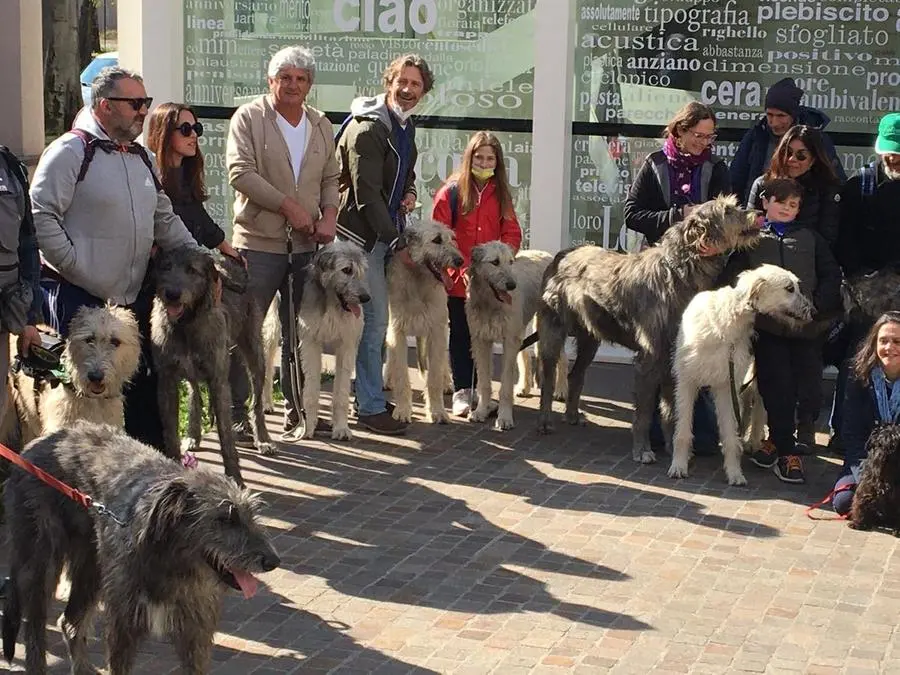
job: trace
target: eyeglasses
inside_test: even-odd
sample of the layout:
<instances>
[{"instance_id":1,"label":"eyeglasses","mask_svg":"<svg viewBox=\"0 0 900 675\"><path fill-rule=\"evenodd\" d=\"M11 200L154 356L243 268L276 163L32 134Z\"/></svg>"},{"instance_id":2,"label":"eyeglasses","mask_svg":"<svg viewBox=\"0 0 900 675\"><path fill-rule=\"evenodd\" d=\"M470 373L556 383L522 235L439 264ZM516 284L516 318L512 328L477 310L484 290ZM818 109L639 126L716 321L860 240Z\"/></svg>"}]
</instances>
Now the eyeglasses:
<instances>
[{"instance_id":1,"label":"eyeglasses","mask_svg":"<svg viewBox=\"0 0 900 675\"><path fill-rule=\"evenodd\" d=\"M129 102L132 108L135 112L139 112L145 105L149 109L152 103L153 99L152 97L107 97L107 100L114 101L120 101Z\"/></svg>"},{"instance_id":2,"label":"eyeglasses","mask_svg":"<svg viewBox=\"0 0 900 675\"><path fill-rule=\"evenodd\" d=\"M717 137L717 133L708 134L704 134L696 132L690 132L692 136L695 140L708 142L711 143L715 141Z\"/></svg>"},{"instance_id":3,"label":"eyeglasses","mask_svg":"<svg viewBox=\"0 0 900 675\"><path fill-rule=\"evenodd\" d=\"M795 159L799 162L803 162L810 158L810 154L807 150L803 149L794 150L788 147L786 156L788 160Z\"/></svg>"},{"instance_id":4,"label":"eyeglasses","mask_svg":"<svg viewBox=\"0 0 900 675\"><path fill-rule=\"evenodd\" d=\"M183 137L190 137L192 130L200 138L203 134L203 125L199 122L192 123L184 122L175 129L180 132Z\"/></svg>"}]
</instances>

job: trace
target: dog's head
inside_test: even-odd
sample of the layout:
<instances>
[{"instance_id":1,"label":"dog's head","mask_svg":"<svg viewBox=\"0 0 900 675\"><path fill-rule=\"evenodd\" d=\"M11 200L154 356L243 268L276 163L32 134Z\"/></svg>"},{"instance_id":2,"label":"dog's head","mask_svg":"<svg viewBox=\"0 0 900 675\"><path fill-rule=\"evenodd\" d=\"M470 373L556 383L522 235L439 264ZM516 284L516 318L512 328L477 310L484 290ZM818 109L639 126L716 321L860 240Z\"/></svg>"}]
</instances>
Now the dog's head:
<instances>
[{"instance_id":1,"label":"dog's head","mask_svg":"<svg viewBox=\"0 0 900 675\"><path fill-rule=\"evenodd\" d=\"M799 278L793 273L778 266L767 264L763 264L753 269L742 272L738 277L736 287L743 290L750 305L755 311L780 319L784 319L801 324L807 323L812 319L813 305L801 290Z\"/></svg>"},{"instance_id":2,"label":"dog's head","mask_svg":"<svg viewBox=\"0 0 900 675\"><path fill-rule=\"evenodd\" d=\"M343 241L335 241L320 249L314 256L311 263L310 281L319 285L324 292L334 292L342 308L359 318L361 314L360 304L370 301L370 292L366 281L367 271L367 259L362 249L352 243Z\"/></svg>"},{"instance_id":3,"label":"dog's head","mask_svg":"<svg viewBox=\"0 0 900 675\"><path fill-rule=\"evenodd\" d=\"M429 220L414 223L410 223L404 231L404 236L410 257L414 263L428 270L435 279L449 289L454 285L447 272L447 268L458 268L462 266L464 261L460 252L456 245L454 232L445 226Z\"/></svg>"},{"instance_id":4,"label":"dog's head","mask_svg":"<svg viewBox=\"0 0 900 675\"><path fill-rule=\"evenodd\" d=\"M200 249L185 247L158 253L154 263L155 279L155 304L162 310L170 323L177 323L185 313L205 305L213 306L215 284L219 276L212 256Z\"/></svg>"},{"instance_id":5,"label":"dog's head","mask_svg":"<svg viewBox=\"0 0 900 675\"><path fill-rule=\"evenodd\" d=\"M732 195L718 197L702 204L686 218L666 232L663 238L673 238L686 248L699 255L722 254L738 249L750 248L757 243L760 231L758 219L760 214L753 210L747 210L740 208L736 197Z\"/></svg>"},{"instance_id":6,"label":"dog's head","mask_svg":"<svg viewBox=\"0 0 900 675\"><path fill-rule=\"evenodd\" d=\"M900 310L900 264L891 264L873 273L856 275L845 280L842 285L842 296L845 313L849 321L855 323L871 324L886 311Z\"/></svg>"},{"instance_id":7,"label":"dog's head","mask_svg":"<svg viewBox=\"0 0 900 675\"><path fill-rule=\"evenodd\" d=\"M512 248L506 244L499 241L491 241L477 246L472 249L471 264L467 272L471 282L470 291L482 284L488 287L499 302L510 304L513 300L510 292L516 289L516 281L513 272L513 265L515 258Z\"/></svg>"},{"instance_id":8,"label":"dog's head","mask_svg":"<svg viewBox=\"0 0 900 675\"><path fill-rule=\"evenodd\" d=\"M83 307L78 310L69 323L69 333L62 359L64 367L76 392L82 396L94 398L106 398L120 395L123 387L136 371L140 360L140 341L138 325L133 312L119 307L107 306L98 308Z\"/></svg>"},{"instance_id":9,"label":"dog's head","mask_svg":"<svg viewBox=\"0 0 900 675\"><path fill-rule=\"evenodd\" d=\"M876 481L880 485L890 486L890 490L895 490L900 482L900 425L893 423L878 424L868 438L866 445L866 458L863 476Z\"/></svg>"},{"instance_id":10,"label":"dog's head","mask_svg":"<svg viewBox=\"0 0 900 675\"><path fill-rule=\"evenodd\" d=\"M164 546L172 563L211 573L223 584L243 592L246 598L255 594L257 582L253 574L275 570L281 563L264 528L258 521L258 500L247 491L239 489L230 479L201 468L184 471L184 475L162 483L148 495L151 504L138 537L138 544L147 547L147 555L153 555L156 549Z\"/></svg>"}]
</instances>

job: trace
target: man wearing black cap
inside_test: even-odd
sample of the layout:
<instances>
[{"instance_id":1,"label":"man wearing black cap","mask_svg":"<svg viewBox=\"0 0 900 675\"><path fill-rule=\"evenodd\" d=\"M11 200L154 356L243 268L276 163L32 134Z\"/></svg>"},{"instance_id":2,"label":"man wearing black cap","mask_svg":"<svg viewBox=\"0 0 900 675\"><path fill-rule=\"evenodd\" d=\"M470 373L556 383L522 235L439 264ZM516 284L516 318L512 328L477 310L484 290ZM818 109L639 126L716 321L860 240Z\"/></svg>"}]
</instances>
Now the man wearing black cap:
<instances>
[{"instance_id":1,"label":"man wearing black cap","mask_svg":"<svg viewBox=\"0 0 900 675\"><path fill-rule=\"evenodd\" d=\"M745 133L738 150L730 166L731 188L736 191L742 202L746 202L754 180L765 172L780 138L794 125L803 124L823 130L831 120L822 111L799 105L804 92L791 78L785 78L770 86L765 98L765 117ZM833 162L836 173L842 182L846 180L846 175L830 139L823 133L825 148Z\"/></svg>"}]
</instances>

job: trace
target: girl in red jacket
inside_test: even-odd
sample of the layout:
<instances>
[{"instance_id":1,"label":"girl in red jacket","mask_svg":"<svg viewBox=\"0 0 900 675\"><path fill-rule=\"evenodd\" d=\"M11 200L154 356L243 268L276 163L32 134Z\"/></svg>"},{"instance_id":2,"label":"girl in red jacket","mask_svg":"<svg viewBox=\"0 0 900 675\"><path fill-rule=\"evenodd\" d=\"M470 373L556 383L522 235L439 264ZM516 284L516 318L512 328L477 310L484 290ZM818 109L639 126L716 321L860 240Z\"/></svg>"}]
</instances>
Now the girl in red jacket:
<instances>
[{"instance_id":1,"label":"girl in red jacket","mask_svg":"<svg viewBox=\"0 0 900 675\"><path fill-rule=\"evenodd\" d=\"M452 413L457 416L467 416L473 402L470 397L474 368L471 353L471 342L465 311L467 281L465 274L471 259L471 251L476 245L499 239L517 252L521 243L522 234L514 209L501 146L498 138L489 132L479 131L471 137L465 149L460 167L436 193L433 204L432 219L445 224L455 231L458 246L464 258L464 265L458 270L449 270L454 286L448 294L450 326L449 348L454 387Z\"/></svg>"}]
</instances>

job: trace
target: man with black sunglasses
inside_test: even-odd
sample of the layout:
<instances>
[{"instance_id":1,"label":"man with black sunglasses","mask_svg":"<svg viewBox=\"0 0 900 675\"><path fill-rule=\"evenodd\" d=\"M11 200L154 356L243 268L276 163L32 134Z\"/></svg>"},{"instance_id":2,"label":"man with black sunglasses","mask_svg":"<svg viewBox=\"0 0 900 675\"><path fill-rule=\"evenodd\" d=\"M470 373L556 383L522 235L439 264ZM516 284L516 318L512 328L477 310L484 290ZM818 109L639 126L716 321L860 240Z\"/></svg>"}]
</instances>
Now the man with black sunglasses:
<instances>
[{"instance_id":1,"label":"man with black sunglasses","mask_svg":"<svg viewBox=\"0 0 900 675\"><path fill-rule=\"evenodd\" d=\"M143 364L125 392L125 429L131 436L162 449L163 445L156 396L156 381L148 352L150 295L141 291L154 242L164 250L182 246L198 247L162 190L145 149L134 141L141 134L150 103L141 76L129 70L117 67L103 69L92 84L91 106L80 111L71 130L52 142L43 152L35 173L31 193L34 223L43 263L41 283L46 300L44 309L49 324L63 336L67 335L69 321L80 307L112 303L134 310L143 336Z\"/></svg>"}]
</instances>

